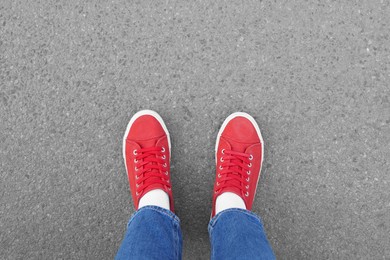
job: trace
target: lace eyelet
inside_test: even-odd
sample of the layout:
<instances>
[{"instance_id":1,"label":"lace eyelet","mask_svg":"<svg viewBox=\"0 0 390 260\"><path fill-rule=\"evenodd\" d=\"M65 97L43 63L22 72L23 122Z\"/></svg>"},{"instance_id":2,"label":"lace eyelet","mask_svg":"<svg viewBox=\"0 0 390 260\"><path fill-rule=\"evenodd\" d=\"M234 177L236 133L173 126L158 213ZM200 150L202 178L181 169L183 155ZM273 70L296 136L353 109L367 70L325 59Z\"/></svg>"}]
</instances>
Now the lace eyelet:
<instances>
[{"instance_id":1,"label":"lace eyelet","mask_svg":"<svg viewBox=\"0 0 390 260\"><path fill-rule=\"evenodd\" d=\"M246 178L246 181L249 182L250 181L250 177Z\"/></svg>"},{"instance_id":2,"label":"lace eyelet","mask_svg":"<svg viewBox=\"0 0 390 260\"><path fill-rule=\"evenodd\" d=\"M139 177L138 174L137 176L136 174L135 177L138 181Z\"/></svg>"},{"instance_id":3,"label":"lace eyelet","mask_svg":"<svg viewBox=\"0 0 390 260\"><path fill-rule=\"evenodd\" d=\"M137 189L139 186L137 183L136 185Z\"/></svg>"},{"instance_id":4,"label":"lace eyelet","mask_svg":"<svg viewBox=\"0 0 390 260\"><path fill-rule=\"evenodd\" d=\"M253 160L253 155L251 154L250 153L249 160Z\"/></svg>"},{"instance_id":5,"label":"lace eyelet","mask_svg":"<svg viewBox=\"0 0 390 260\"><path fill-rule=\"evenodd\" d=\"M135 170L136 171L140 170L136 167L134 168Z\"/></svg>"},{"instance_id":6,"label":"lace eyelet","mask_svg":"<svg viewBox=\"0 0 390 260\"><path fill-rule=\"evenodd\" d=\"M168 188L169 191L171 191L171 188Z\"/></svg>"},{"instance_id":7,"label":"lace eyelet","mask_svg":"<svg viewBox=\"0 0 390 260\"><path fill-rule=\"evenodd\" d=\"M163 167L167 167L167 164L165 163L164 162Z\"/></svg>"},{"instance_id":8,"label":"lace eyelet","mask_svg":"<svg viewBox=\"0 0 390 260\"><path fill-rule=\"evenodd\" d=\"M137 150L135 148L133 151L134 156L135 155L137 155Z\"/></svg>"},{"instance_id":9,"label":"lace eyelet","mask_svg":"<svg viewBox=\"0 0 390 260\"><path fill-rule=\"evenodd\" d=\"M221 176L218 172L218 178L221 178Z\"/></svg>"},{"instance_id":10,"label":"lace eyelet","mask_svg":"<svg viewBox=\"0 0 390 260\"><path fill-rule=\"evenodd\" d=\"M166 156L164 155L163 154L162 159L166 159Z\"/></svg>"},{"instance_id":11,"label":"lace eyelet","mask_svg":"<svg viewBox=\"0 0 390 260\"><path fill-rule=\"evenodd\" d=\"M218 182L215 184L218 186L221 184Z\"/></svg>"},{"instance_id":12,"label":"lace eyelet","mask_svg":"<svg viewBox=\"0 0 390 260\"><path fill-rule=\"evenodd\" d=\"M136 159L134 159L134 163L138 163L138 160Z\"/></svg>"},{"instance_id":13,"label":"lace eyelet","mask_svg":"<svg viewBox=\"0 0 390 260\"><path fill-rule=\"evenodd\" d=\"M167 171L166 170L165 175L168 175L170 173Z\"/></svg>"},{"instance_id":14,"label":"lace eyelet","mask_svg":"<svg viewBox=\"0 0 390 260\"><path fill-rule=\"evenodd\" d=\"M251 171L249 169L247 172L247 175L250 175L251 173Z\"/></svg>"},{"instance_id":15,"label":"lace eyelet","mask_svg":"<svg viewBox=\"0 0 390 260\"><path fill-rule=\"evenodd\" d=\"M247 198L249 196L249 192L246 192L245 195Z\"/></svg>"},{"instance_id":16,"label":"lace eyelet","mask_svg":"<svg viewBox=\"0 0 390 260\"><path fill-rule=\"evenodd\" d=\"M137 192L136 191L136 196L139 196L141 194Z\"/></svg>"},{"instance_id":17,"label":"lace eyelet","mask_svg":"<svg viewBox=\"0 0 390 260\"><path fill-rule=\"evenodd\" d=\"M223 168L220 164L219 169L222 170L223 170Z\"/></svg>"},{"instance_id":18,"label":"lace eyelet","mask_svg":"<svg viewBox=\"0 0 390 260\"><path fill-rule=\"evenodd\" d=\"M215 195L216 194L220 191L215 191Z\"/></svg>"},{"instance_id":19,"label":"lace eyelet","mask_svg":"<svg viewBox=\"0 0 390 260\"><path fill-rule=\"evenodd\" d=\"M163 152L165 152L165 148L163 147L162 146L161 152L165 153Z\"/></svg>"},{"instance_id":20,"label":"lace eyelet","mask_svg":"<svg viewBox=\"0 0 390 260\"><path fill-rule=\"evenodd\" d=\"M248 167L252 167L252 163L250 163L249 162Z\"/></svg>"},{"instance_id":21,"label":"lace eyelet","mask_svg":"<svg viewBox=\"0 0 390 260\"><path fill-rule=\"evenodd\" d=\"M246 185L245 188L248 189L249 189L249 185Z\"/></svg>"},{"instance_id":22,"label":"lace eyelet","mask_svg":"<svg viewBox=\"0 0 390 260\"><path fill-rule=\"evenodd\" d=\"M225 149L222 149L221 153L224 154L225 154Z\"/></svg>"},{"instance_id":23,"label":"lace eyelet","mask_svg":"<svg viewBox=\"0 0 390 260\"><path fill-rule=\"evenodd\" d=\"M170 183L170 180L167 180L167 183Z\"/></svg>"},{"instance_id":24,"label":"lace eyelet","mask_svg":"<svg viewBox=\"0 0 390 260\"><path fill-rule=\"evenodd\" d=\"M220 159L220 162L224 162L224 160L222 156Z\"/></svg>"}]
</instances>

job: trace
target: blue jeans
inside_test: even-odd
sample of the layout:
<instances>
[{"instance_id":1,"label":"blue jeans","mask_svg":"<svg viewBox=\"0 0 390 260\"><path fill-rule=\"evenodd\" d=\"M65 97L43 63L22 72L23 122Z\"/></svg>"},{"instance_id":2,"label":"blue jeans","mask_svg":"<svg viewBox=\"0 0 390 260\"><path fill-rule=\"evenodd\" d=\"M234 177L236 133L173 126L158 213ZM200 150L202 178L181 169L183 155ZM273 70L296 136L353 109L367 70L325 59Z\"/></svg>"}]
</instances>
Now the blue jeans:
<instances>
[{"instance_id":1,"label":"blue jeans","mask_svg":"<svg viewBox=\"0 0 390 260\"><path fill-rule=\"evenodd\" d=\"M128 224L128 228L121 246L116 256L116 259L181 259L182 255L182 236L180 228L180 222L177 216L170 211L156 206L145 206L134 213ZM216 215L210 222L208 227L211 244L211 259L275 259L273 252L265 234L262 222L259 217L249 211L241 209L227 209Z\"/></svg>"}]
</instances>

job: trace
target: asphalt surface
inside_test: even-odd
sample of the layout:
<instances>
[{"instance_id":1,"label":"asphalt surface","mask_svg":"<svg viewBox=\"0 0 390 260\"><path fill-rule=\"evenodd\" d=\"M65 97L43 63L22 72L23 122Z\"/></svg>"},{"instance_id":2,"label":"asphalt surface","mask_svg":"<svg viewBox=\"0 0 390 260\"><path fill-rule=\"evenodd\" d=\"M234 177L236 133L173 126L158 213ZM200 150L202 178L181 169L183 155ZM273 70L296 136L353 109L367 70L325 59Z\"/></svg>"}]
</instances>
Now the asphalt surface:
<instances>
[{"instance_id":1,"label":"asphalt surface","mask_svg":"<svg viewBox=\"0 0 390 260\"><path fill-rule=\"evenodd\" d=\"M210 248L207 232L214 176L214 145L219 126L230 113L242 110L253 115L260 126L265 140L265 162L253 210L263 218L268 237L278 259L390 259L390 6L388 1L233 1L101 1L37 1L1 0L0 5L0 259L113 259L120 244L129 218L134 211L129 193L121 151L122 137L130 117L138 110L148 108L158 111L164 119L172 137L172 178L176 212L181 220L184 239L183 259L208 259Z\"/></svg>"}]
</instances>

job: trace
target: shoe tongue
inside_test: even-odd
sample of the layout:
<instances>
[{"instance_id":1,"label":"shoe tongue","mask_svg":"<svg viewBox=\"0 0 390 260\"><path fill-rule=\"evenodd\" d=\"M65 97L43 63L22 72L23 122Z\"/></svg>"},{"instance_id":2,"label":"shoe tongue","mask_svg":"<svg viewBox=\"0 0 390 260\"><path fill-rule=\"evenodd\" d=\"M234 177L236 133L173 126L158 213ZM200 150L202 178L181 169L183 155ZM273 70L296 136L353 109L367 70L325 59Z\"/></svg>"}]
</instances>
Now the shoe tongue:
<instances>
[{"instance_id":1,"label":"shoe tongue","mask_svg":"<svg viewBox=\"0 0 390 260\"><path fill-rule=\"evenodd\" d=\"M240 196L240 197L242 196L241 192L242 191L234 186L232 186L228 188L227 189L226 191L232 192ZM241 183L237 180L230 180L229 183L233 183L237 185L241 185ZM229 173L230 174L228 174L230 178L234 173Z\"/></svg>"},{"instance_id":2,"label":"shoe tongue","mask_svg":"<svg viewBox=\"0 0 390 260\"><path fill-rule=\"evenodd\" d=\"M145 194L150 191L152 190L159 189L166 191L165 190L164 184L163 186L161 183L155 183L153 184L148 186L143 192L143 194ZM156 178L159 179L156 177L154 177L149 180L151 180Z\"/></svg>"},{"instance_id":3,"label":"shoe tongue","mask_svg":"<svg viewBox=\"0 0 390 260\"><path fill-rule=\"evenodd\" d=\"M223 137L227 140L231 147L231 150L238 152L242 152L243 153L245 152L247 147L248 147L248 144L246 143L244 143L236 141L235 140L228 137Z\"/></svg>"},{"instance_id":4,"label":"shoe tongue","mask_svg":"<svg viewBox=\"0 0 390 260\"><path fill-rule=\"evenodd\" d=\"M151 177L147 179L147 183L152 183L151 185L147 185L149 186L144 190L144 194L149 191L156 189L164 189L164 186L160 183L153 183L154 181L158 181L161 179L158 177ZM146 148L158 146L159 140L153 139L150 140L142 141L142 146L140 143L141 148ZM151 173L154 172L160 172L156 169L153 169L143 174L146 176ZM155 162L150 162L150 164L154 165L158 164ZM152 157L150 155L150 157L146 157L145 159L150 158Z\"/></svg>"},{"instance_id":5,"label":"shoe tongue","mask_svg":"<svg viewBox=\"0 0 390 260\"><path fill-rule=\"evenodd\" d=\"M230 146L231 151L240 152L244 153L245 152L248 145L249 144L239 142L232 139L228 137L224 136L223 138L227 141ZM233 186L225 190L226 191L232 192L236 194L241 197L242 197L242 195L241 190ZM239 166L233 166L229 168L231 169L235 169L237 172L242 170L241 169ZM242 185L241 184L239 181L235 180L231 180L228 182L233 183L234 183L238 185ZM231 176L235 173L229 173L229 176Z\"/></svg>"},{"instance_id":6,"label":"shoe tongue","mask_svg":"<svg viewBox=\"0 0 390 260\"><path fill-rule=\"evenodd\" d=\"M242 195L241 190L235 187L229 187L231 188L227 188L223 189L222 193L225 192L230 192L234 193L240 197L242 197Z\"/></svg>"}]
</instances>

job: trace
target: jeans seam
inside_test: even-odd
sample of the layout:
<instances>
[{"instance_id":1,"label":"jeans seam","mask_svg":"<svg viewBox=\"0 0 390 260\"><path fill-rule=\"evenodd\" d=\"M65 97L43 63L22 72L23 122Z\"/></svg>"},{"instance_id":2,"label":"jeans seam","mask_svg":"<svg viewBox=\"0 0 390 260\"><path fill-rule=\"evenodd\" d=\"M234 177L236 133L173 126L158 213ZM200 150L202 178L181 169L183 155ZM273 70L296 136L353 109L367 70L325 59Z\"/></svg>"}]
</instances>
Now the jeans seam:
<instances>
[{"instance_id":1,"label":"jeans seam","mask_svg":"<svg viewBox=\"0 0 390 260\"><path fill-rule=\"evenodd\" d=\"M213 227L210 226L210 223L208 226L209 235L210 245L211 255L211 259L215 259L213 257L213 246L212 239Z\"/></svg>"},{"instance_id":2,"label":"jeans seam","mask_svg":"<svg viewBox=\"0 0 390 260\"><path fill-rule=\"evenodd\" d=\"M173 222L174 228L174 234L175 246L174 250L175 254L175 259L179 259L179 253L178 251L179 247L178 243L179 243L178 233L178 229L177 224L176 222Z\"/></svg>"},{"instance_id":3,"label":"jeans seam","mask_svg":"<svg viewBox=\"0 0 390 260\"><path fill-rule=\"evenodd\" d=\"M210 237L211 251L211 259L214 259L214 249L212 239L212 229L210 233Z\"/></svg>"}]
</instances>

